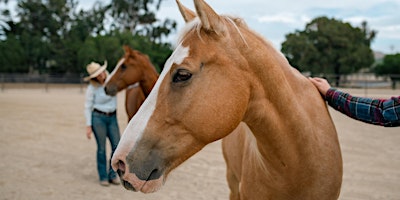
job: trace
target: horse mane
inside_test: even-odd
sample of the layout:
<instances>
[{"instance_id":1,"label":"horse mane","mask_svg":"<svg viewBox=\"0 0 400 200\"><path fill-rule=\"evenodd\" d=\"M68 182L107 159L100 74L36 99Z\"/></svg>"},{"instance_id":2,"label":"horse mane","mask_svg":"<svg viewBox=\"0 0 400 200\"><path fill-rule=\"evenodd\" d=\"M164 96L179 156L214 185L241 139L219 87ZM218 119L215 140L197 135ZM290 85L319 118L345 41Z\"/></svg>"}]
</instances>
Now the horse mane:
<instances>
[{"instance_id":1,"label":"horse mane","mask_svg":"<svg viewBox=\"0 0 400 200\"><path fill-rule=\"evenodd\" d=\"M227 25L230 24L232 25L239 35L242 41L248 49L250 47L249 46L240 28L246 29L247 30L253 34L261 40L264 41L266 46L269 46L273 48L277 51L280 56L286 60L286 58L281 51L275 49L272 43L264 37L255 31L248 27L247 23L242 19L242 18L229 15L220 15L224 20L224 21ZM186 24L186 25L181 31L178 37L177 44L180 44L188 33L195 30L200 40L204 42L202 38L200 33L201 29L201 23L200 19L197 17L191 21L187 23Z\"/></svg>"},{"instance_id":2,"label":"horse mane","mask_svg":"<svg viewBox=\"0 0 400 200\"><path fill-rule=\"evenodd\" d=\"M249 143L248 149L249 147L249 154L251 159L254 163L255 165L252 166L260 166L263 170L263 172L268 173L268 170L264 162L263 157L258 149L258 144L256 139L254 135L248 126L246 125L246 134L247 139L245 139L249 141L248 145Z\"/></svg>"},{"instance_id":3,"label":"horse mane","mask_svg":"<svg viewBox=\"0 0 400 200\"><path fill-rule=\"evenodd\" d=\"M199 18L197 16L195 19L187 23L185 27L184 27L179 35L178 40L178 44L182 42L184 38L184 36L188 34L191 30L192 31L196 30L197 34L201 41L205 42L204 41L201 36L200 32L202 25L201 27L201 22ZM231 16L225 15L221 15L222 19L223 18L225 23L228 23L232 25L240 36L242 40L246 45L248 48L248 45L242 33L238 27L242 27L248 29L248 27L246 23L242 18L238 17Z\"/></svg>"}]
</instances>

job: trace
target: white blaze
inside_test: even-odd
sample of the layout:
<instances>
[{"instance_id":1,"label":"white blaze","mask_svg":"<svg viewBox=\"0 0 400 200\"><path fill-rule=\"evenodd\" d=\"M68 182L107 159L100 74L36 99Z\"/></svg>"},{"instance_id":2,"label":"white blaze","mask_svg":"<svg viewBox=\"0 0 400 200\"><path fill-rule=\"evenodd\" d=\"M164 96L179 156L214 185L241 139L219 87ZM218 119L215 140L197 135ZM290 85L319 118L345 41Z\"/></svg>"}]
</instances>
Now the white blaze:
<instances>
[{"instance_id":1,"label":"white blaze","mask_svg":"<svg viewBox=\"0 0 400 200\"><path fill-rule=\"evenodd\" d=\"M182 63L184 59L188 56L189 52L189 47L183 47L181 43L175 50L165 64L164 68L156 83L151 92L145 101L129 123L122 136L117 149L115 153L119 154L120 151L125 151L122 149L126 149L125 153L130 151L130 150L137 141L140 140L150 118L154 111L156 106L159 88L163 80L170 70L173 63L178 64L178 65Z\"/></svg>"},{"instance_id":2,"label":"white blaze","mask_svg":"<svg viewBox=\"0 0 400 200\"><path fill-rule=\"evenodd\" d=\"M105 86L111 78L116 72L120 66L124 63L125 59L126 58L122 58L117 64L116 66L109 76L107 76L107 78L104 84Z\"/></svg>"}]
</instances>

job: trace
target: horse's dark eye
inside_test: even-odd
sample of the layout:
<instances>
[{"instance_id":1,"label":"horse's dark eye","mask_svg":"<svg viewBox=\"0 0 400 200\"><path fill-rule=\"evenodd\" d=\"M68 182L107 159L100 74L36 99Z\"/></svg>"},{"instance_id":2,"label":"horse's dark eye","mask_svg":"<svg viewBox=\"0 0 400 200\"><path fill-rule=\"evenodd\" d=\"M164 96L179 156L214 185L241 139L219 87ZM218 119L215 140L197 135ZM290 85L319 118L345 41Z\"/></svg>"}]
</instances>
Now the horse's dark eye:
<instances>
[{"instance_id":1,"label":"horse's dark eye","mask_svg":"<svg viewBox=\"0 0 400 200\"><path fill-rule=\"evenodd\" d=\"M176 83L188 81L192 76L192 75L189 71L181 69L179 70L174 74L173 78L173 82Z\"/></svg>"},{"instance_id":2,"label":"horse's dark eye","mask_svg":"<svg viewBox=\"0 0 400 200\"><path fill-rule=\"evenodd\" d=\"M125 70L127 68L125 64L122 64L121 67L122 70Z\"/></svg>"}]
</instances>

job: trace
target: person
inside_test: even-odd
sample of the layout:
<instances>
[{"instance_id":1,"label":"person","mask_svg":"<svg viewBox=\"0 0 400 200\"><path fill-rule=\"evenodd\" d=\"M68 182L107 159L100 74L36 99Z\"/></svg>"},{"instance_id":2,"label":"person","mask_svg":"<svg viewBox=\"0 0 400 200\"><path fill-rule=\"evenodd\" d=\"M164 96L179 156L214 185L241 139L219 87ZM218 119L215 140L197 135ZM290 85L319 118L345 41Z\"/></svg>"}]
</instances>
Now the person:
<instances>
[{"instance_id":1,"label":"person","mask_svg":"<svg viewBox=\"0 0 400 200\"><path fill-rule=\"evenodd\" d=\"M111 184L119 185L120 181L115 171L111 167L109 160L107 164L106 151L106 139L109 139L111 146L111 158L117 146L120 139L120 133L116 115L117 101L116 96L110 96L106 95L103 85L108 75L106 70L107 63L106 60L102 67L99 63L91 62L86 68L89 75L83 79L89 82L86 93L85 107L86 129L86 138L91 139L92 132L95 137L97 145L97 167L100 183L103 186L108 186ZM108 170L106 169L108 164Z\"/></svg>"},{"instance_id":2,"label":"person","mask_svg":"<svg viewBox=\"0 0 400 200\"><path fill-rule=\"evenodd\" d=\"M368 123L387 127L391 127L400 126L400 96L396 97L392 97L388 99L384 99L368 98L352 96L351 94L343 92L337 89L331 87L327 80L322 78L311 78L310 76L310 80L317 88L329 105L340 112L354 119Z\"/></svg>"}]
</instances>

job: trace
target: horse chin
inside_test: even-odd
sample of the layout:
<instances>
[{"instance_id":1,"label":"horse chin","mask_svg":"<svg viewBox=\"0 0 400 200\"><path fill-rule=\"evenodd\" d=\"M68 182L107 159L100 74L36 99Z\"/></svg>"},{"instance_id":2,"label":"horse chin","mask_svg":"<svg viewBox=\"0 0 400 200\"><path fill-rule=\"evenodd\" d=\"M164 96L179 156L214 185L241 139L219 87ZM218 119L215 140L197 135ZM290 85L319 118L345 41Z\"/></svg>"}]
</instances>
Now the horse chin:
<instances>
[{"instance_id":1,"label":"horse chin","mask_svg":"<svg viewBox=\"0 0 400 200\"><path fill-rule=\"evenodd\" d=\"M139 191L143 193L153 193L159 190L160 190L164 183L164 178L163 174L160 178L152 180L142 180L138 178L135 174L131 173L127 174L128 173L122 174L118 172L119 173L122 180L122 185L126 188L124 189L130 190L135 192Z\"/></svg>"}]
</instances>

